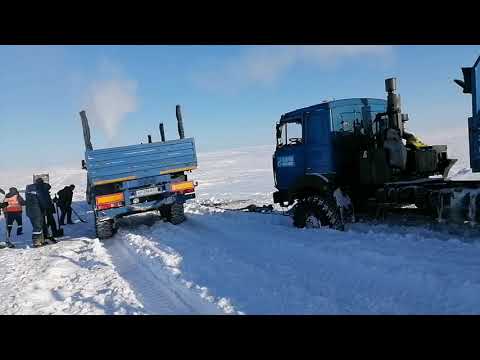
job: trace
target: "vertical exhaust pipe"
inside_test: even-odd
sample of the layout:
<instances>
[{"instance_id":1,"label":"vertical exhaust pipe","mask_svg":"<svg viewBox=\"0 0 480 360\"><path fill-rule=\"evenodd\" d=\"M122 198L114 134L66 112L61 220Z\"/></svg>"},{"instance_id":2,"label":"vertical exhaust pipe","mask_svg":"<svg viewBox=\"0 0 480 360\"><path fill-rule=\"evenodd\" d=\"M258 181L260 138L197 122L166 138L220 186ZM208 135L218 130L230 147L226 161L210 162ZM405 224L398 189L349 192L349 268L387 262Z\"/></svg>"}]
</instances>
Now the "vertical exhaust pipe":
<instances>
[{"instance_id":1,"label":"vertical exhaust pipe","mask_svg":"<svg viewBox=\"0 0 480 360\"><path fill-rule=\"evenodd\" d=\"M399 130L401 136L403 136L404 130L404 125L402 120L401 105L400 95L396 94L397 86L396 78L389 78L385 80L385 89L387 93L387 111L389 122L389 127Z\"/></svg>"},{"instance_id":2,"label":"vertical exhaust pipe","mask_svg":"<svg viewBox=\"0 0 480 360\"><path fill-rule=\"evenodd\" d=\"M161 123L159 125L159 129L162 143L163 142L165 142L165 138L164 125L165 124Z\"/></svg>"},{"instance_id":3,"label":"vertical exhaust pipe","mask_svg":"<svg viewBox=\"0 0 480 360\"><path fill-rule=\"evenodd\" d=\"M177 120L179 137L180 139L184 139L184 133L183 122L182 118L181 109L180 105L176 105L176 116Z\"/></svg>"},{"instance_id":4,"label":"vertical exhaust pipe","mask_svg":"<svg viewBox=\"0 0 480 360\"><path fill-rule=\"evenodd\" d=\"M88 121L86 114L84 110L83 110L79 112L81 119L82 123L83 133L85 145L86 150L93 150L93 147L91 142L90 131Z\"/></svg>"}]
</instances>

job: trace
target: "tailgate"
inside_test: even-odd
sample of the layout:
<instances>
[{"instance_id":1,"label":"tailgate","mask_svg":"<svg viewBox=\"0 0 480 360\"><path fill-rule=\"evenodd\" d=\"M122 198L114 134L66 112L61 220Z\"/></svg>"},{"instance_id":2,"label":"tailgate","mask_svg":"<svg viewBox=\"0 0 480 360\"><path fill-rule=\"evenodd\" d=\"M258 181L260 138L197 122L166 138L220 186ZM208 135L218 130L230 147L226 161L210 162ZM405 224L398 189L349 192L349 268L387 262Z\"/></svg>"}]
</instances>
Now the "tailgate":
<instances>
[{"instance_id":1,"label":"tailgate","mask_svg":"<svg viewBox=\"0 0 480 360\"><path fill-rule=\"evenodd\" d=\"M146 177L190 170L197 168L197 160L194 139L192 138L127 146L87 151L85 155L89 178L93 184L97 184L114 180L123 181Z\"/></svg>"}]
</instances>

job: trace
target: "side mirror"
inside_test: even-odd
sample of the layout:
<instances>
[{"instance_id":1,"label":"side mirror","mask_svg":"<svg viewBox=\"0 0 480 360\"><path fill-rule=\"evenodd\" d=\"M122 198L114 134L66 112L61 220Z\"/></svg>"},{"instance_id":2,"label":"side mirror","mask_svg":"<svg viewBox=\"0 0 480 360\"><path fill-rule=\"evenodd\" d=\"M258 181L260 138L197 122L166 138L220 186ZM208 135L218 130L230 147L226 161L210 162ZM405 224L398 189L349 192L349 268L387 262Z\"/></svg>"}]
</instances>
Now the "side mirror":
<instances>
[{"instance_id":1,"label":"side mirror","mask_svg":"<svg viewBox=\"0 0 480 360\"><path fill-rule=\"evenodd\" d=\"M464 79L463 81L455 79L454 82L458 85L463 89L463 93L470 94L472 93L472 70L471 66L466 68L462 68L462 71Z\"/></svg>"}]
</instances>

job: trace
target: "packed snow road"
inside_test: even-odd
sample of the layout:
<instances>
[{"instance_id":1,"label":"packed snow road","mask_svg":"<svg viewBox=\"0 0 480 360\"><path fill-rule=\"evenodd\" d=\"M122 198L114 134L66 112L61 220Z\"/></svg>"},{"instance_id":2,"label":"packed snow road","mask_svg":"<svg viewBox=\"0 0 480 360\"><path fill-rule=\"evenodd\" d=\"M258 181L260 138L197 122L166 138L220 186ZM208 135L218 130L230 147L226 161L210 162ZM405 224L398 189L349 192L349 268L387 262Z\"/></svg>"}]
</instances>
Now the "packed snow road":
<instances>
[{"instance_id":1,"label":"packed snow road","mask_svg":"<svg viewBox=\"0 0 480 360\"><path fill-rule=\"evenodd\" d=\"M361 223L350 226L346 232L293 228L288 217L270 214L227 212L202 206L200 202L207 199L218 200L248 199L261 205L271 200L271 149L257 148L204 155L200 160L198 200L187 205L187 221L179 226L164 222L154 213L132 216L122 220L120 229L114 238L101 242L95 239L91 213L84 201L84 174L79 171L61 171L51 174L55 191L71 183L77 184L75 209L89 221L65 227L66 237L63 242L38 249L28 248L31 228L26 218L25 236L13 239L19 248L0 250L0 314L78 314L266 314L479 314L480 309L480 241L476 232L454 232L426 226L405 226L396 220L384 225ZM4 230L3 216L0 220L0 235ZM4 188L11 183L0 182Z\"/></svg>"},{"instance_id":2,"label":"packed snow road","mask_svg":"<svg viewBox=\"0 0 480 360\"><path fill-rule=\"evenodd\" d=\"M105 248L112 258L117 271L131 286L147 314L178 314L182 315L203 314L222 314L221 310L213 303L203 299L177 279L178 273L169 269L175 269L177 258L157 260L163 255L154 244L148 244L144 238L140 249L135 246L139 236L122 231L118 238L105 241Z\"/></svg>"},{"instance_id":3,"label":"packed snow road","mask_svg":"<svg viewBox=\"0 0 480 360\"><path fill-rule=\"evenodd\" d=\"M298 230L292 227L289 217L243 213L216 212L194 205L189 208L189 218L180 228L161 222L150 225L142 225L121 234L140 253L159 258L173 272L181 273L178 278L186 284L192 283L204 286L217 304L228 304L226 311L253 314L407 314L478 313L480 309L480 247L475 243L465 243L456 238L440 242L435 233L424 230L422 234L398 229L392 233L389 227L359 224L345 233L329 230ZM152 221L144 216L147 223Z\"/></svg>"}]
</instances>

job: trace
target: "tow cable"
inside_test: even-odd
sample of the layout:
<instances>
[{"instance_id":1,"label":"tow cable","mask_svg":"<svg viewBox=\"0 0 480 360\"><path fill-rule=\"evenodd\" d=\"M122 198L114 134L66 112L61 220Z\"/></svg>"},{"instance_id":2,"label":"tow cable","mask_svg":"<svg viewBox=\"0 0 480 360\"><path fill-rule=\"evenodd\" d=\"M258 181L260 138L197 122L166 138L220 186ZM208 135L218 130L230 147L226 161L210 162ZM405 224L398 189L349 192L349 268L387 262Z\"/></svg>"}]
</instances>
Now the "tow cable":
<instances>
[{"instance_id":1,"label":"tow cable","mask_svg":"<svg viewBox=\"0 0 480 360\"><path fill-rule=\"evenodd\" d=\"M286 216L290 216L290 211L280 212L274 210L272 204L259 206L254 204L251 204L247 206L239 208L227 208L223 206L234 203L234 202L213 203L209 202L200 202L199 204L202 206L226 211L239 212L248 212L264 214L273 214ZM239 202L244 202L244 200L240 200Z\"/></svg>"}]
</instances>

